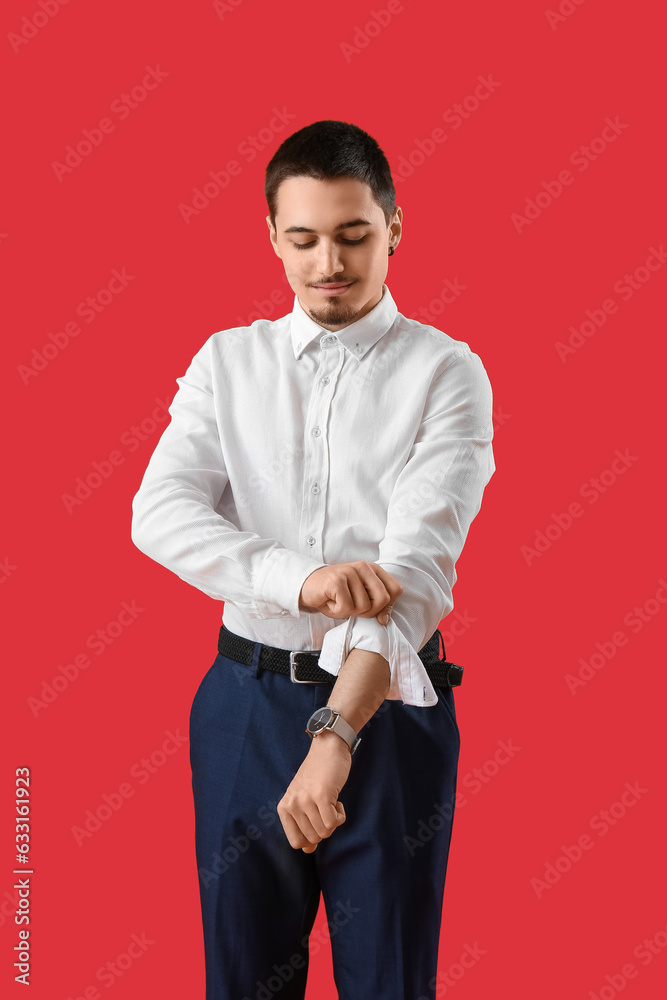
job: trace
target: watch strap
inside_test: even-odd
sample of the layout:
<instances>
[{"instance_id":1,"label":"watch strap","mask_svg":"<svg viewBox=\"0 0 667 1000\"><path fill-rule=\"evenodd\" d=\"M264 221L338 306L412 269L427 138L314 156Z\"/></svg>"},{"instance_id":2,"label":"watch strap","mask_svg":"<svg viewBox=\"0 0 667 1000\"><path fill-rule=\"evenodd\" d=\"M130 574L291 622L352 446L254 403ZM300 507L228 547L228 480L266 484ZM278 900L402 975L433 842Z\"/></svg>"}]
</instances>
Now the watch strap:
<instances>
[{"instance_id":1,"label":"watch strap","mask_svg":"<svg viewBox=\"0 0 667 1000\"><path fill-rule=\"evenodd\" d=\"M357 735L352 727L344 720L340 714L334 710L334 716L331 722L325 728L331 729L344 739L350 748L351 753L354 753L361 740Z\"/></svg>"}]
</instances>

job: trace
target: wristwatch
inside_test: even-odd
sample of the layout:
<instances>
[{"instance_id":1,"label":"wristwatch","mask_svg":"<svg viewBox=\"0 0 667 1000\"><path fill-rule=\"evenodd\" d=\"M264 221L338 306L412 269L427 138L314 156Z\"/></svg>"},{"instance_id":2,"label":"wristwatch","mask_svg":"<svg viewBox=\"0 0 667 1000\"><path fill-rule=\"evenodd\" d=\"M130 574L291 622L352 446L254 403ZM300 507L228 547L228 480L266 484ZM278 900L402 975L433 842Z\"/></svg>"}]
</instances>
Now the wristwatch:
<instances>
[{"instance_id":1,"label":"wristwatch","mask_svg":"<svg viewBox=\"0 0 667 1000\"><path fill-rule=\"evenodd\" d=\"M353 754L361 741L361 738L357 736L352 727L343 719L341 715L329 706L325 706L315 710L310 717L305 730L312 739L325 729L329 729L337 733L348 745L352 754Z\"/></svg>"}]
</instances>

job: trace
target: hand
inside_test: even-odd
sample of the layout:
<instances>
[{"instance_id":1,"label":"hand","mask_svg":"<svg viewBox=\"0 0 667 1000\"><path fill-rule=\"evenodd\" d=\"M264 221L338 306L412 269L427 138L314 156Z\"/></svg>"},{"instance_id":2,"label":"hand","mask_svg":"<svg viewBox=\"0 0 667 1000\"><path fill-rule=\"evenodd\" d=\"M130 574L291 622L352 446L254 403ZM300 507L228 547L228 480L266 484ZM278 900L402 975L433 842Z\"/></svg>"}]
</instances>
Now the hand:
<instances>
[{"instance_id":1,"label":"hand","mask_svg":"<svg viewBox=\"0 0 667 1000\"><path fill-rule=\"evenodd\" d=\"M303 583L299 599L299 610L318 612L334 619L345 619L351 616L372 617L377 616L381 624L387 624L394 602L404 590L396 578L377 564L360 561L351 562L322 567L311 573Z\"/></svg>"},{"instance_id":2,"label":"hand","mask_svg":"<svg viewBox=\"0 0 667 1000\"><path fill-rule=\"evenodd\" d=\"M309 752L277 806L277 811L290 844L295 849L301 848L306 853L312 853L320 841L329 835L346 820L344 805L338 801L338 796L348 777L351 765L351 751L339 735L331 731L325 730L313 738Z\"/></svg>"}]
</instances>

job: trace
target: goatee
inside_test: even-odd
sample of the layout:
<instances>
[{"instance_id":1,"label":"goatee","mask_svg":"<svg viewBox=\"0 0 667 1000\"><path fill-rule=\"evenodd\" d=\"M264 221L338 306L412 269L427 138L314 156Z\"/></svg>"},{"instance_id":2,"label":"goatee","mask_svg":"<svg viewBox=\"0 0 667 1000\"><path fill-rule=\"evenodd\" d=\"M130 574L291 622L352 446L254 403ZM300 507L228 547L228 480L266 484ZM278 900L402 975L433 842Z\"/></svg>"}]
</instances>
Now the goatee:
<instances>
[{"instance_id":1,"label":"goatee","mask_svg":"<svg viewBox=\"0 0 667 1000\"><path fill-rule=\"evenodd\" d=\"M327 308L319 309L314 309L308 306L308 312L311 318L317 323L330 326L340 326L347 325L353 322L361 310L346 304L335 298L331 298Z\"/></svg>"}]
</instances>

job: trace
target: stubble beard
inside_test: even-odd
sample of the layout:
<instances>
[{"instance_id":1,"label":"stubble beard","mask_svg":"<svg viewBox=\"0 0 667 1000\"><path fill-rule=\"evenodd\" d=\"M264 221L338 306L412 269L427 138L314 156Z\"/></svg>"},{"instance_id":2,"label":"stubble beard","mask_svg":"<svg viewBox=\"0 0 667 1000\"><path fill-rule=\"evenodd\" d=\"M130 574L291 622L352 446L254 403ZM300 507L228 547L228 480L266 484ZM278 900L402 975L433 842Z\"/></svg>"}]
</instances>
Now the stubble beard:
<instances>
[{"instance_id":1,"label":"stubble beard","mask_svg":"<svg viewBox=\"0 0 667 1000\"><path fill-rule=\"evenodd\" d=\"M325 324L331 326L338 326L347 325L353 322L361 310L342 302L338 298L333 297L328 300L327 307L322 309L314 309L308 306L308 312L311 318L318 324Z\"/></svg>"}]
</instances>

